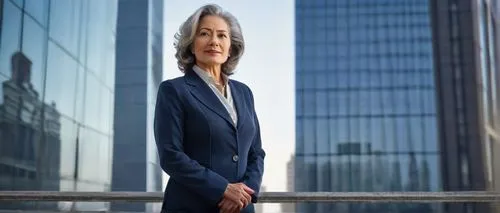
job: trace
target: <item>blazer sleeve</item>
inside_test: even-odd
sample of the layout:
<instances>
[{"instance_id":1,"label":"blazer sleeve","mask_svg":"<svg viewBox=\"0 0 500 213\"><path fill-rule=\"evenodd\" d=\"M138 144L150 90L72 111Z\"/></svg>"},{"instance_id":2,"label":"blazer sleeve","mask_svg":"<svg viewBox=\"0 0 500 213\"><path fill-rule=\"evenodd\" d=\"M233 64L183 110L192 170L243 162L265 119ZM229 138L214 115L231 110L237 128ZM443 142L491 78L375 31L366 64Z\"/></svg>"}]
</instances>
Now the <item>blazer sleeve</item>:
<instances>
[{"instance_id":1,"label":"blazer sleeve","mask_svg":"<svg viewBox=\"0 0 500 213\"><path fill-rule=\"evenodd\" d=\"M185 113L182 104L180 96L170 81L164 81L160 86L158 91L155 111L154 126L154 130L155 138L160 160L160 164L162 168L171 178L204 197L212 203L216 205L222 198L228 184L228 180L209 169L204 167L194 160L189 157L183 150L183 137L184 115Z\"/></svg>"},{"instance_id":2,"label":"blazer sleeve","mask_svg":"<svg viewBox=\"0 0 500 213\"><path fill-rule=\"evenodd\" d=\"M256 203L258 199L258 196L260 189L262 178L264 171L264 159L266 154L262 147L259 121L255 111L254 101L252 93L248 87L248 90L251 102L251 109L253 110L254 120L256 127L256 131L252 143L251 147L249 151L247 167L244 178L243 183L254 190L256 192L252 196L252 203Z\"/></svg>"}]
</instances>

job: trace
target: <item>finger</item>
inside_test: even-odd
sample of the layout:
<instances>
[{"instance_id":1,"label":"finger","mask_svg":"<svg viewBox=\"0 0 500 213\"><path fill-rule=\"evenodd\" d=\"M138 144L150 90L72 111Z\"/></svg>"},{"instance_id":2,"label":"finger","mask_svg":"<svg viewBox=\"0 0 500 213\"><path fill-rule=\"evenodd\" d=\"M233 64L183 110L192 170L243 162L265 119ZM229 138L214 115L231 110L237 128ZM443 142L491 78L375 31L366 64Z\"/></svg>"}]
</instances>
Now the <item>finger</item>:
<instances>
[{"instance_id":1,"label":"finger","mask_svg":"<svg viewBox=\"0 0 500 213\"><path fill-rule=\"evenodd\" d=\"M233 207L231 208L231 212L235 212L240 210L242 207L241 208L242 204L241 202L237 202L239 203L235 203Z\"/></svg>"},{"instance_id":2,"label":"finger","mask_svg":"<svg viewBox=\"0 0 500 213\"><path fill-rule=\"evenodd\" d=\"M232 208L229 203L226 202L224 206L221 207L221 209L220 213L228 213L232 212Z\"/></svg>"},{"instance_id":3,"label":"finger","mask_svg":"<svg viewBox=\"0 0 500 213\"><path fill-rule=\"evenodd\" d=\"M218 207L222 207L225 203L225 199L223 199L220 203L219 201Z\"/></svg>"},{"instance_id":4,"label":"finger","mask_svg":"<svg viewBox=\"0 0 500 213\"><path fill-rule=\"evenodd\" d=\"M239 201L241 201L243 205L241 208L242 208L246 207L248 203L247 202L245 198L243 198Z\"/></svg>"},{"instance_id":5,"label":"finger","mask_svg":"<svg viewBox=\"0 0 500 213\"><path fill-rule=\"evenodd\" d=\"M221 208L221 212L219 213L229 213L233 212L235 208L234 205L237 205L233 203L226 203L226 205Z\"/></svg>"},{"instance_id":6,"label":"finger","mask_svg":"<svg viewBox=\"0 0 500 213\"><path fill-rule=\"evenodd\" d=\"M244 197L247 202L247 206L249 202L250 204L251 200L251 196L249 194L245 193L244 196Z\"/></svg>"},{"instance_id":7,"label":"finger","mask_svg":"<svg viewBox=\"0 0 500 213\"><path fill-rule=\"evenodd\" d=\"M244 184L242 184L243 188L246 192L250 194L254 194L256 192L254 190Z\"/></svg>"},{"instance_id":8,"label":"finger","mask_svg":"<svg viewBox=\"0 0 500 213\"><path fill-rule=\"evenodd\" d=\"M240 210L236 208L236 209L231 211L231 213L240 213Z\"/></svg>"}]
</instances>

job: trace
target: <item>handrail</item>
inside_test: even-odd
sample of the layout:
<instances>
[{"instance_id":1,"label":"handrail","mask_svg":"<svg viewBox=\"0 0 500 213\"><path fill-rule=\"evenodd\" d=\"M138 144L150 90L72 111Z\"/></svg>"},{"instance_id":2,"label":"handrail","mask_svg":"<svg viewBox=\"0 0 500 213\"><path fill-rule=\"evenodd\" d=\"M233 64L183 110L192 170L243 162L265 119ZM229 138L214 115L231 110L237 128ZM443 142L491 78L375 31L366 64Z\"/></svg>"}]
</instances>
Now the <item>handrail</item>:
<instances>
[{"instance_id":1,"label":"handrail","mask_svg":"<svg viewBox=\"0 0 500 213\"><path fill-rule=\"evenodd\" d=\"M460 202L487 202L500 203L500 192L476 191L452 191L448 192L262 192L259 196L259 203L285 203L308 202L416 202L420 203L437 202L449 202L453 203ZM122 191L108 192L84 192L62 191L0 191L0 201L69 201L92 202L109 202L113 201L132 202L161 202L163 198L163 192L126 192Z\"/></svg>"}]
</instances>

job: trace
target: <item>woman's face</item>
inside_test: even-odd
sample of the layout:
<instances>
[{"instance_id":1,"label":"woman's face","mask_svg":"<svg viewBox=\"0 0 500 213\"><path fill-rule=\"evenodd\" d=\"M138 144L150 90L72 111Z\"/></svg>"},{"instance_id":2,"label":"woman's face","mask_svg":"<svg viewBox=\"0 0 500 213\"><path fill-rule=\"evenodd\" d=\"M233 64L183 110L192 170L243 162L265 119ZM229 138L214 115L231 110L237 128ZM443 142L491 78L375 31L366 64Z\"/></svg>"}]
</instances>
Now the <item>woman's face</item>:
<instances>
[{"instance_id":1,"label":"woman's face","mask_svg":"<svg viewBox=\"0 0 500 213\"><path fill-rule=\"evenodd\" d=\"M225 20L217 16L210 16L206 16L201 20L195 36L193 50L196 60L196 64L200 65L204 67L217 66L222 64L228 60L231 43L229 27Z\"/></svg>"}]
</instances>

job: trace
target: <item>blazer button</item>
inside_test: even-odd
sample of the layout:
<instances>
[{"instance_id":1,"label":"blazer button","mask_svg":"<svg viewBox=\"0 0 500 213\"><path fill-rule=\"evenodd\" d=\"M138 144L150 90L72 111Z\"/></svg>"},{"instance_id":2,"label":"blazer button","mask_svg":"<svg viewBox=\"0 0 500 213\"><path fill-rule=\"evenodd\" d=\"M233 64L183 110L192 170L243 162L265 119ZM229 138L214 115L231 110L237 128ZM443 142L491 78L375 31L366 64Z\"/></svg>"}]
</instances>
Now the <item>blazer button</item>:
<instances>
[{"instance_id":1,"label":"blazer button","mask_svg":"<svg viewBox=\"0 0 500 213\"><path fill-rule=\"evenodd\" d=\"M239 159L238 155L233 155L232 160L234 161L232 162L237 162Z\"/></svg>"}]
</instances>

